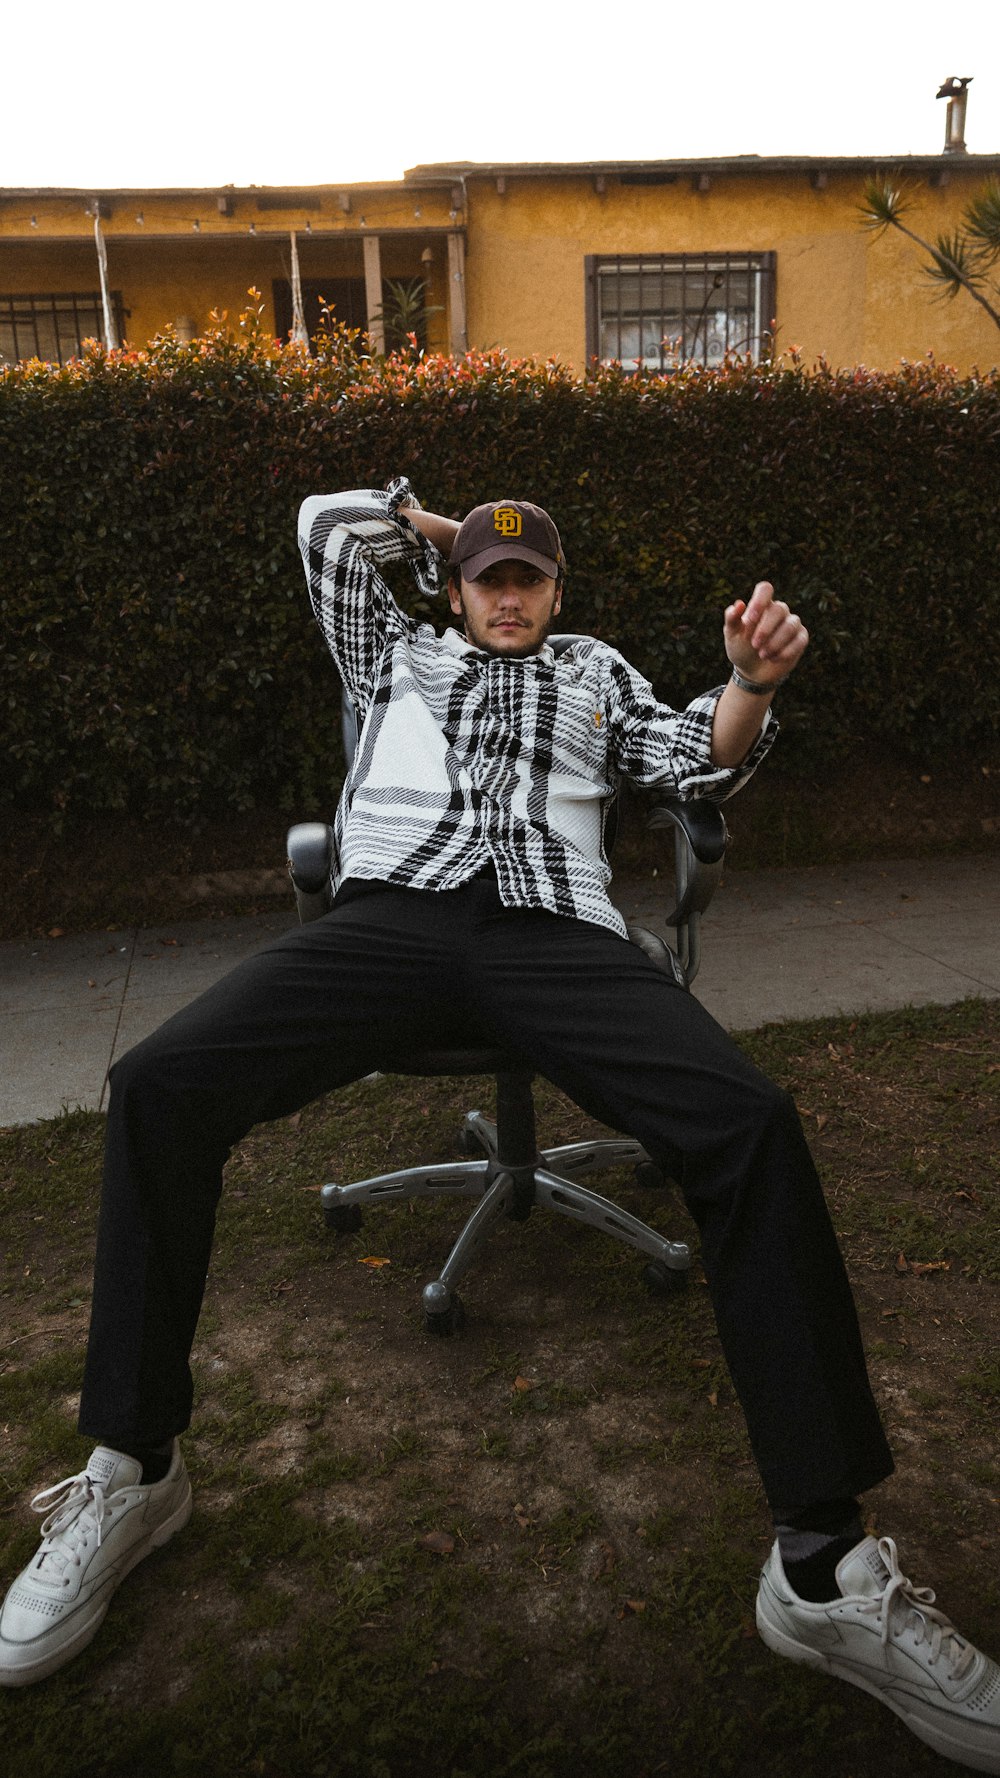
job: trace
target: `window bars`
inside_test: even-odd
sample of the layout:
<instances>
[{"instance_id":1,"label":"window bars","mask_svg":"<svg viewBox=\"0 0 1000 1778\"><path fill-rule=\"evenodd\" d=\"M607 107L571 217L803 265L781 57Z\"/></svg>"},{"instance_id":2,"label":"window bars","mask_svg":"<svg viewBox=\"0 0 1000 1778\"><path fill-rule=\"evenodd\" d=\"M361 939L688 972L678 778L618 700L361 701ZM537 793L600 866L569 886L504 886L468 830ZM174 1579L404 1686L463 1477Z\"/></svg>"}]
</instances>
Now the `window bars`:
<instances>
[{"instance_id":1,"label":"window bars","mask_svg":"<svg viewBox=\"0 0 1000 1778\"><path fill-rule=\"evenodd\" d=\"M587 355L632 370L672 371L687 363L719 366L729 354L750 355L755 361L767 356L774 315L775 254L717 254L593 257L587 267L591 295Z\"/></svg>"},{"instance_id":2,"label":"window bars","mask_svg":"<svg viewBox=\"0 0 1000 1778\"><path fill-rule=\"evenodd\" d=\"M70 358L79 356L86 338L104 340L102 295L100 291L60 293L0 295L0 365L35 357L62 365ZM123 332L123 312L121 294L116 292L111 296L119 339Z\"/></svg>"}]
</instances>

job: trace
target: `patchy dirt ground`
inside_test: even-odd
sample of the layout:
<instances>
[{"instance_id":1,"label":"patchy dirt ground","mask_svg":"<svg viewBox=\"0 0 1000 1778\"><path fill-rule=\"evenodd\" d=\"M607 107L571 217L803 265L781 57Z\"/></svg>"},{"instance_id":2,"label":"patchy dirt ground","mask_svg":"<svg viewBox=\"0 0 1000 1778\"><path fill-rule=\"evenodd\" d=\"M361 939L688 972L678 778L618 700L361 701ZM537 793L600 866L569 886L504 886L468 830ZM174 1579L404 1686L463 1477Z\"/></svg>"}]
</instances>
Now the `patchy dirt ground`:
<instances>
[{"instance_id":1,"label":"patchy dirt ground","mask_svg":"<svg viewBox=\"0 0 1000 1778\"><path fill-rule=\"evenodd\" d=\"M352 1236L329 1237L319 1217L318 1185L452 1153L458 1111L488 1098L489 1083L381 1081L359 1085L247 1140L230 1164L214 1265L196 1346L197 1414L185 1446L197 1502L190 1528L129 1578L94 1646L61 1675L28 1694L0 1693L0 1732L10 1768L38 1778L251 1772L263 1778L501 1774L546 1778L719 1774L727 1778L897 1778L949 1769L875 1702L774 1659L755 1637L752 1600L769 1524L696 1262L688 1291L658 1300L644 1291L635 1255L572 1223L537 1212L527 1224L504 1223L463 1290L470 1318L462 1336L436 1341L422 1329L420 1286L437 1271L460 1219L455 1203L383 1206ZM1000 1192L997 1178L1000 1005L969 1002L958 1008L768 1030L747 1042L762 1066L794 1088L813 1142L857 1294L875 1387L898 1459L898 1474L865 1500L873 1529L892 1533L917 1584L934 1584L963 1631L999 1645ZM79 1115L2 1136L5 1280L0 1386L3 1466L0 1555L9 1574L32 1552L29 1495L86 1460L72 1423L87 1314L100 1119ZM676 1198L614 1175L604 1188L675 1238L694 1239ZM540 1088L542 1141L568 1140L586 1126L574 1107Z\"/></svg>"}]
</instances>

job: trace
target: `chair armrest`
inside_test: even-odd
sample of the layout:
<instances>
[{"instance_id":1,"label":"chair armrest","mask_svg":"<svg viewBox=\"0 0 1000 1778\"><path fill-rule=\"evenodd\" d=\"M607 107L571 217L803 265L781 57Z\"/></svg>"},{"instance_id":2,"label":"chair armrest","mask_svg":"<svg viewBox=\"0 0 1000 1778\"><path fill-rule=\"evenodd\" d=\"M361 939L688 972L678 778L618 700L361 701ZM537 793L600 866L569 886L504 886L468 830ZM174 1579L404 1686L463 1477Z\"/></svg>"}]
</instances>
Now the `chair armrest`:
<instances>
[{"instance_id":1,"label":"chair armrest","mask_svg":"<svg viewBox=\"0 0 1000 1778\"><path fill-rule=\"evenodd\" d=\"M673 827L675 847L675 906L665 919L668 924L676 926L693 912L701 913L707 908L721 879L728 834L724 816L717 805L704 800L683 801L672 798L656 804L648 819L647 826L651 830Z\"/></svg>"},{"instance_id":2,"label":"chair armrest","mask_svg":"<svg viewBox=\"0 0 1000 1778\"><path fill-rule=\"evenodd\" d=\"M334 837L332 827L319 821L295 824L287 834L287 863L301 923L307 923L327 913L332 905L331 881Z\"/></svg>"},{"instance_id":3,"label":"chair armrest","mask_svg":"<svg viewBox=\"0 0 1000 1778\"><path fill-rule=\"evenodd\" d=\"M675 856L675 905L664 918L677 932L677 952L688 986L693 980L700 965L700 916L709 904L721 879L728 836L725 820L718 806L704 799L689 801L671 798L656 804L646 824L652 830L673 827Z\"/></svg>"}]
</instances>

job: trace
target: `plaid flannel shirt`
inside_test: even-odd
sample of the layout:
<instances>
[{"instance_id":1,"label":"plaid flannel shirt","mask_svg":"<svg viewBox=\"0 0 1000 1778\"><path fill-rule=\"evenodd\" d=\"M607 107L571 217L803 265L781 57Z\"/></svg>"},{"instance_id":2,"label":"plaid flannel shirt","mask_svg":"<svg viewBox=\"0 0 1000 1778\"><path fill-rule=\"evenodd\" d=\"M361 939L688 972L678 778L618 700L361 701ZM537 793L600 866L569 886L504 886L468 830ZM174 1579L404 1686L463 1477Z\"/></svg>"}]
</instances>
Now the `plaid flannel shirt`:
<instances>
[{"instance_id":1,"label":"plaid flannel shirt","mask_svg":"<svg viewBox=\"0 0 1000 1778\"><path fill-rule=\"evenodd\" d=\"M492 864L505 906L541 908L593 922L625 935L625 924L607 896L611 873L603 845L606 808L620 775L681 797L727 798L745 782L770 746L777 726L769 712L748 760L732 770L711 763L711 727L720 686L677 712L657 700L648 682L614 649L594 638L574 644L556 657L548 643L535 655L517 660L487 655L451 627L442 634L402 612L379 571L405 559L424 593L438 592L443 578L440 554L397 511L410 486L401 479L388 492L360 491L306 498L299 513L299 542L314 612L357 710L360 735L335 818L335 885L350 876L433 890L452 890Z\"/></svg>"}]
</instances>

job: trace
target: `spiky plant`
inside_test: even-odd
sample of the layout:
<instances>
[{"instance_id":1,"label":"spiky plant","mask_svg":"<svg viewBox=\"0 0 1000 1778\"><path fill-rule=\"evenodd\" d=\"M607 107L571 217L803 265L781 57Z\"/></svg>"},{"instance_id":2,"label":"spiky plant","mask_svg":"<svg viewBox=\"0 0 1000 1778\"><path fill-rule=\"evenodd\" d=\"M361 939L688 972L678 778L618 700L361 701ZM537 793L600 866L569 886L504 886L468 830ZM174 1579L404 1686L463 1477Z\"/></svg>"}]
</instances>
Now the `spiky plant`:
<instances>
[{"instance_id":1,"label":"spiky plant","mask_svg":"<svg viewBox=\"0 0 1000 1778\"><path fill-rule=\"evenodd\" d=\"M918 245L929 258L923 269L928 278L938 286L939 297L952 299L964 289L986 312L1000 329L1000 313L990 299L1000 296L998 285L989 282L989 275L1000 259L1000 183L992 179L966 206L959 228L951 234L940 234L934 243L926 241L903 220L911 208L911 196L901 182L884 175L867 180L860 212L862 226L879 235L891 226Z\"/></svg>"}]
</instances>

